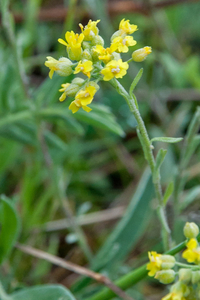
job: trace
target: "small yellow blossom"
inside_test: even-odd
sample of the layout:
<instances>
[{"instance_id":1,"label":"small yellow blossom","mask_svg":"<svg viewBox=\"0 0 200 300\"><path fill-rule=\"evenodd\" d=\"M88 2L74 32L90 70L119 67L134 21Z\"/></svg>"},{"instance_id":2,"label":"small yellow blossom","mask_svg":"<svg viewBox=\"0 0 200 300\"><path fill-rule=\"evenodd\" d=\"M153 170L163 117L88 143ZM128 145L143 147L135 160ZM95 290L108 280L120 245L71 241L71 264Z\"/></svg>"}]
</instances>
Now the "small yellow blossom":
<instances>
[{"instance_id":1,"label":"small yellow blossom","mask_svg":"<svg viewBox=\"0 0 200 300\"><path fill-rule=\"evenodd\" d=\"M91 103L93 99L93 97L97 90L95 87L90 84L86 87L87 88L81 90L77 93L74 101L70 104L69 109L73 111L71 112L74 113L78 111L81 107L86 111L88 112L92 109L86 106Z\"/></svg>"},{"instance_id":2,"label":"small yellow blossom","mask_svg":"<svg viewBox=\"0 0 200 300\"><path fill-rule=\"evenodd\" d=\"M81 24L78 25L80 26L83 36L84 34L84 40L89 41L91 41L97 34L98 36L99 29L98 31L97 24L101 21L99 20L95 21L89 20L88 24L85 27Z\"/></svg>"},{"instance_id":3,"label":"small yellow blossom","mask_svg":"<svg viewBox=\"0 0 200 300\"><path fill-rule=\"evenodd\" d=\"M182 255L182 257L188 261L189 263L193 263L193 262L197 264L200 263L200 247L198 247L198 243L196 239L195 238L191 238L193 239L190 239L188 243L186 244L187 248L188 249L184 251Z\"/></svg>"},{"instance_id":4,"label":"small yellow blossom","mask_svg":"<svg viewBox=\"0 0 200 300\"><path fill-rule=\"evenodd\" d=\"M190 290L187 285L183 283L180 281L177 282L171 286L170 293L166 295L166 296L161 299L163 300L186 300L185 296L186 297L190 294Z\"/></svg>"},{"instance_id":5,"label":"small yellow blossom","mask_svg":"<svg viewBox=\"0 0 200 300\"><path fill-rule=\"evenodd\" d=\"M111 47L110 47L112 52L115 51L120 52L121 54L121 52L125 53L128 52L129 49L128 48L129 46L133 46L137 43L133 38L132 36L128 36L122 37L123 36L119 36L115 38L114 38L112 42Z\"/></svg>"},{"instance_id":6,"label":"small yellow blossom","mask_svg":"<svg viewBox=\"0 0 200 300\"><path fill-rule=\"evenodd\" d=\"M147 46L143 48L141 48L137 50L132 53L132 59L137 62L141 62L146 59L147 56L152 52L152 48L148 46Z\"/></svg>"},{"instance_id":7,"label":"small yellow blossom","mask_svg":"<svg viewBox=\"0 0 200 300\"><path fill-rule=\"evenodd\" d=\"M70 83L66 83L61 85L62 88L58 90L61 92L62 92L64 93L60 96L59 101L61 101L61 102L65 100L67 95L65 91L68 86L70 86Z\"/></svg>"},{"instance_id":8,"label":"small yellow blossom","mask_svg":"<svg viewBox=\"0 0 200 300\"><path fill-rule=\"evenodd\" d=\"M106 49L102 46L101 45L97 45L94 50L96 52L99 54L98 57L101 60L106 64L110 61L111 61L112 57L112 52L110 48L106 48Z\"/></svg>"},{"instance_id":9,"label":"small yellow blossom","mask_svg":"<svg viewBox=\"0 0 200 300\"><path fill-rule=\"evenodd\" d=\"M137 30L137 25L131 25L129 22L131 21L127 20L125 22L125 19L122 19L119 25L119 30L123 33L127 34L131 34Z\"/></svg>"},{"instance_id":10,"label":"small yellow blossom","mask_svg":"<svg viewBox=\"0 0 200 300\"><path fill-rule=\"evenodd\" d=\"M156 272L161 270L162 261L161 258L162 255L157 253L158 252L153 251L152 252L148 252L148 256L149 256L150 263L147 264L147 270L149 270L148 274L149 276L153 276L157 273Z\"/></svg>"},{"instance_id":11,"label":"small yellow blossom","mask_svg":"<svg viewBox=\"0 0 200 300\"><path fill-rule=\"evenodd\" d=\"M102 69L101 74L103 74L104 75L103 80L108 81L115 77L118 78L122 78L127 72L127 70L129 66L127 62L122 62L122 59L117 60L119 61L113 60L111 61L107 64L106 64L105 68Z\"/></svg>"},{"instance_id":12,"label":"small yellow blossom","mask_svg":"<svg viewBox=\"0 0 200 300\"><path fill-rule=\"evenodd\" d=\"M49 76L52 80L52 77L55 70L60 76L67 76L71 74L72 72L72 67L71 69L72 62L68 59L64 57L62 57L58 60L57 60L50 56L48 56L47 59L47 61L45 61L45 66L46 66L50 69Z\"/></svg>"},{"instance_id":13,"label":"small yellow blossom","mask_svg":"<svg viewBox=\"0 0 200 300\"><path fill-rule=\"evenodd\" d=\"M166 295L166 296L161 299L163 300L186 300L185 296L184 298L181 292L172 292Z\"/></svg>"},{"instance_id":14,"label":"small yellow blossom","mask_svg":"<svg viewBox=\"0 0 200 300\"><path fill-rule=\"evenodd\" d=\"M72 30L71 32L67 31L65 34L65 38L67 42L66 42L62 39L60 39L59 37L58 42L66 46L67 48L68 54L70 59L75 60L80 60L81 55L82 51L81 44L84 38L84 36L81 32L80 36L79 34L75 34Z\"/></svg>"},{"instance_id":15,"label":"small yellow blossom","mask_svg":"<svg viewBox=\"0 0 200 300\"><path fill-rule=\"evenodd\" d=\"M76 68L75 69L74 74L76 74L80 72L81 72L90 78L90 71L92 71L93 67L92 61L83 61L85 62L80 61L79 62Z\"/></svg>"}]
</instances>

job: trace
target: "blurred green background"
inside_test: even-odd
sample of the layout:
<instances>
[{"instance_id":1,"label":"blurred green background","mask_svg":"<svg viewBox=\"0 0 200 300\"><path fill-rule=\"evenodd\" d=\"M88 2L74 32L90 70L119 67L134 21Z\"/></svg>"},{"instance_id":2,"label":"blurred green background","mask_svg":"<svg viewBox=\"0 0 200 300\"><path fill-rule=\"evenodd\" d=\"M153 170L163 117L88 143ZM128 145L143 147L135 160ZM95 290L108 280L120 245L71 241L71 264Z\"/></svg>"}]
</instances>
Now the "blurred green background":
<instances>
[{"instance_id":1,"label":"blurred green background","mask_svg":"<svg viewBox=\"0 0 200 300\"><path fill-rule=\"evenodd\" d=\"M146 261L148 250L161 249L158 220L154 212L154 195L142 150L135 131L136 122L127 105L108 83L103 82L93 102L91 113L80 111L74 115L67 109L72 98L60 104L58 100L60 95L58 90L63 82L70 82L73 77L65 78L54 75L52 80L48 78L48 69L44 65L47 56L52 56L57 59L66 55L65 48L56 41L63 36L68 29L80 33L79 23L86 24L90 18L94 20L101 19L99 25L100 33L109 47L109 40L122 18L129 19L131 24L137 24L139 29L133 36L137 43L122 59L130 59L131 51L146 46L151 46L153 51L146 61L141 63L131 63L128 73L120 82L128 89L139 68L144 67L143 75L136 90L136 94L142 116L145 121L150 137L161 136L179 137L184 135L200 99L200 1L138 1L75 0L67 1L30 0L24 1L13 0L8 7L14 19L7 22L1 18L0 41L0 193L11 199L17 209L21 222L20 242L56 255L80 265L86 265L109 276L113 280ZM9 292L26 286L44 283L60 283L72 289L77 297L82 298L99 289L97 284L77 283L79 276L46 262L34 258L15 249L10 259L0 268L0 275ZM180 212L179 221L173 233L175 240L179 242L183 239L181 228L186 220L198 222L200 193L200 150L198 146L187 169L187 181L182 196L182 208ZM179 159L182 143L170 145L155 143L155 153L161 146L169 150L161 171L164 189L174 176ZM135 299L160 299L164 288L155 281L149 282L145 281L129 291ZM169 201L167 209L170 225L174 225L173 202ZM119 221L124 212L124 218Z\"/></svg>"}]
</instances>

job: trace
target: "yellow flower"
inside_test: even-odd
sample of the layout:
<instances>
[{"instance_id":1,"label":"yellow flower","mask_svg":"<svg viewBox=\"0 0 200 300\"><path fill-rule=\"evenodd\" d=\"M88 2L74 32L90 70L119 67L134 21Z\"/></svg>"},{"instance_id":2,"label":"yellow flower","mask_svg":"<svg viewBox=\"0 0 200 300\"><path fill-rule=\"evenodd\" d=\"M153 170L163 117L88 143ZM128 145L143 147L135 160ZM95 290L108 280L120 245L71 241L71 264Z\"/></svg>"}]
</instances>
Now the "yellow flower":
<instances>
[{"instance_id":1,"label":"yellow flower","mask_svg":"<svg viewBox=\"0 0 200 300\"><path fill-rule=\"evenodd\" d=\"M111 47L110 47L112 52L114 51L121 52L119 53L124 52L122 53L128 52L129 49L128 48L129 46L133 46L137 43L133 38L132 36L128 36L122 37L123 36L119 36L115 38L114 38L112 42Z\"/></svg>"},{"instance_id":2,"label":"yellow flower","mask_svg":"<svg viewBox=\"0 0 200 300\"><path fill-rule=\"evenodd\" d=\"M156 272L161 270L162 261L161 258L162 255L157 253L158 252L151 251L153 252L148 252L148 256L149 256L150 263L147 264L147 270L149 270L148 274L149 276L153 276L157 273Z\"/></svg>"},{"instance_id":3,"label":"yellow flower","mask_svg":"<svg viewBox=\"0 0 200 300\"><path fill-rule=\"evenodd\" d=\"M123 33L127 34L131 34L137 30L137 25L131 25L129 22L131 21L127 20L125 22L125 19L122 19L119 25L119 30L121 30L122 35Z\"/></svg>"},{"instance_id":4,"label":"yellow flower","mask_svg":"<svg viewBox=\"0 0 200 300\"><path fill-rule=\"evenodd\" d=\"M163 300L186 300L185 296L186 297L190 294L190 290L187 285L183 283L180 281L177 282L171 286L170 293L166 295L166 296L161 299Z\"/></svg>"},{"instance_id":5,"label":"yellow flower","mask_svg":"<svg viewBox=\"0 0 200 300\"><path fill-rule=\"evenodd\" d=\"M181 292L172 292L166 295L166 296L161 299L163 300L186 300L185 296L184 298Z\"/></svg>"},{"instance_id":6,"label":"yellow flower","mask_svg":"<svg viewBox=\"0 0 200 300\"><path fill-rule=\"evenodd\" d=\"M106 49L102 46L101 45L97 45L94 50L96 52L99 54L98 57L101 60L106 64L107 63L110 61L111 61L112 57L112 52L110 48L106 48Z\"/></svg>"},{"instance_id":7,"label":"yellow flower","mask_svg":"<svg viewBox=\"0 0 200 300\"><path fill-rule=\"evenodd\" d=\"M152 52L152 48L148 46L147 46L143 48L141 48L137 50L132 53L132 59L137 62L141 62L146 59L147 56Z\"/></svg>"},{"instance_id":8,"label":"yellow flower","mask_svg":"<svg viewBox=\"0 0 200 300\"><path fill-rule=\"evenodd\" d=\"M104 75L103 80L108 81L115 77L117 78L121 78L127 73L126 70L127 70L129 66L127 62L122 62L122 59L117 60L119 61L113 60L111 61L107 64L106 64L105 68L102 69L101 73Z\"/></svg>"},{"instance_id":9,"label":"yellow flower","mask_svg":"<svg viewBox=\"0 0 200 300\"><path fill-rule=\"evenodd\" d=\"M187 248L188 249L184 251L182 255L182 257L188 261L190 263L194 262L195 263L197 264L200 263L200 247L198 247L198 243L196 239L195 238L191 238L193 239L190 239L188 243L186 244Z\"/></svg>"},{"instance_id":10,"label":"yellow flower","mask_svg":"<svg viewBox=\"0 0 200 300\"><path fill-rule=\"evenodd\" d=\"M84 38L84 36L81 32L80 36L79 34L75 34L72 30L71 32L67 31L65 34L65 38L67 42L66 42L62 39L58 39L58 42L66 46L67 48L68 54L70 59L75 60L80 60L81 54L82 53L81 44Z\"/></svg>"},{"instance_id":11,"label":"yellow flower","mask_svg":"<svg viewBox=\"0 0 200 300\"><path fill-rule=\"evenodd\" d=\"M45 61L45 66L46 66L50 69L49 76L52 80L52 77L55 70L60 76L67 76L71 74L72 72L72 67L71 69L72 62L68 59L64 57L62 57L58 60L57 60L50 56L48 56L47 59L47 61Z\"/></svg>"},{"instance_id":12,"label":"yellow flower","mask_svg":"<svg viewBox=\"0 0 200 300\"><path fill-rule=\"evenodd\" d=\"M96 26L98 25L96 24L100 22L100 20L95 21L89 20L88 24L85 27L81 24L79 24L79 25L84 36L84 40L89 41L90 41L97 35L98 35L99 30L98 29Z\"/></svg>"},{"instance_id":13,"label":"yellow flower","mask_svg":"<svg viewBox=\"0 0 200 300\"><path fill-rule=\"evenodd\" d=\"M62 92L64 93L60 96L59 101L61 101L61 102L65 100L67 95L65 91L68 86L70 86L70 83L66 83L61 85L62 88L58 90L61 92Z\"/></svg>"},{"instance_id":14,"label":"yellow flower","mask_svg":"<svg viewBox=\"0 0 200 300\"><path fill-rule=\"evenodd\" d=\"M78 74L77 73L81 72L90 78L90 72L93 68L92 63L92 61L83 61L85 62L80 61L75 69L74 74Z\"/></svg>"},{"instance_id":15,"label":"yellow flower","mask_svg":"<svg viewBox=\"0 0 200 300\"><path fill-rule=\"evenodd\" d=\"M71 112L74 113L78 111L81 107L86 111L88 112L92 109L86 106L91 103L93 99L93 97L97 90L97 88L90 83L90 84L83 89L78 92L75 97L75 100L70 104L69 109L73 111Z\"/></svg>"}]
</instances>

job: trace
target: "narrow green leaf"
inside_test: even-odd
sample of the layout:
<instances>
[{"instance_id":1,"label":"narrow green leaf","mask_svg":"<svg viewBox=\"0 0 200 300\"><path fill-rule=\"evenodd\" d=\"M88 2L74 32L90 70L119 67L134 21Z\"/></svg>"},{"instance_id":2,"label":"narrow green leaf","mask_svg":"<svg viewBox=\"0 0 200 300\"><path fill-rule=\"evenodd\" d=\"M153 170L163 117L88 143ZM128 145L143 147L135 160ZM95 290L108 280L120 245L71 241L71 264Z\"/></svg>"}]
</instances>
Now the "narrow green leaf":
<instances>
[{"instance_id":1,"label":"narrow green leaf","mask_svg":"<svg viewBox=\"0 0 200 300\"><path fill-rule=\"evenodd\" d=\"M188 162L189 164L190 158L191 158L193 154L196 150L200 143L200 134L196 134L198 135L194 135L190 140L189 144L187 144L187 150L184 157L184 166L187 166Z\"/></svg>"},{"instance_id":2,"label":"narrow green leaf","mask_svg":"<svg viewBox=\"0 0 200 300\"><path fill-rule=\"evenodd\" d=\"M57 148L59 150L66 152L68 148L67 144L60 139L57 135L50 131L48 131L46 130L44 135L48 146Z\"/></svg>"},{"instance_id":3,"label":"narrow green leaf","mask_svg":"<svg viewBox=\"0 0 200 300\"><path fill-rule=\"evenodd\" d=\"M164 137L156 137L152 139L151 138L151 142L157 141L169 143L176 143L181 141L182 140L184 139L182 138L178 138Z\"/></svg>"},{"instance_id":4,"label":"narrow green leaf","mask_svg":"<svg viewBox=\"0 0 200 300\"><path fill-rule=\"evenodd\" d=\"M40 110L39 114L42 118L46 120L53 121L63 120L65 123L70 132L75 132L78 134L83 134L84 132L84 130L82 126L77 121L71 113L67 107L67 109L63 107L53 106L54 107L50 107Z\"/></svg>"},{"instance_id":5,"label":"narrow green leaf","mask_svg":"<svg viewBox=\"0 0 200 300\"><path fill-rule=\"evenodd\" d=\"M156 157L155 167L153 175L153 180L155 181L159 175L160 171L160 168L163 162L166 155L167 151L168 150L164 149L161 148L158 153Z\"/></svg>"},{"instance_id":6,"label":"narrow green leaf","mask_svg":"<svg viewBox=\"0 0 200 300\"><path fill-rule=\"evenodd\" d=\"M141 68L134 79L130 87L129 92L130 96L132 96L133 91L138 83L143 73L143 68Z\"/></svg>"},{"instance_id":7,"label":"narrow green leaf","mask_svg":"<svg viewBox=\"0 0 200 300\"><path fill-rule=\"evenodd\" d=\"M10 300L62 300L75 300L74 296L70 293L70 291L62 286L58 285L43 285L39 286L36 286L20 290L10 295Z\"/></svg>"},{"instance_id":8,"label":"narrow green leaf","mask_svg":"<svg viewBox=\"0 0 200 300\"><path fill-rule=\"evenodd\" d=\"M4 117L1 117L0 122L0 127L7 126L13 123L15 123L31 117L31 111L26 111L28 110L16 113L10 114L9 114Z\"/></svg>"},{"instance_id":9,"label":"narrow green leaf","mask_svg":"<svg viewBox=\"0 0 200 300\"><path fill-rule=\"evenodd\" d=\"M10 139L18 142L23 144L36 145L36 139L34 133L35 132L30 132L26 130L19 124L15 124L17 125L11 125L7 127L2 127L4 128L0 129L0 136L2 136L6 138L6 139Z\"/></svg>"},{"instance_id":10,"label":"narrow green leaf","mask_svg":"<svg viewBox=\"0 0 200 300\"><path fill-rule=\"evenodd\" d=\"M9 254L16 241L19 231L19 221L15 210L8 199L4 196L1 196L0 201L0 264L4 261Z\"/></svg>"},{"instance_id":11,"label":"narrow green leaf","mask_svg":"<svg viewBox=\"0 0 200 300\"><path fill-rule=\"evenodd\" d=\"M163 204L166 205L168 200L173 192L174 188L174 184L172 180L167 187L165 193L163 197Z\"/></svg>"},{"instance_id":12,"label":"narrow green leaf","mask_svg":"<svg viewBox=\"0 0 200 300\"><path fill-rule=\"evenodd\" d=\"M118 135L122 136L126 135L125 134L123 130L119 124L115 121L115 119L114 115L110 112L109 108L103 105L92 104L90 107L92 108L92 111L88 113L82 110L80 110L76 113L74 115L75 118L81 121L83 121L93 126L96 126L102 129L110 131Z\"/></svg>"},{"instance_id":13,"label":"narrow green leaf","mask_svg":"<svg viewBox=\"0 0 200 300\"><path fill-rule=\"evenodd\" d=\"M182 210L183 210L194 201L200 197L200 186L195 186L197 187L192 188L185 193L185 197L184 197L182 202L180 203L181 209Z\"/></svg>"},{"instance_id":14,"label":"narrow green leaf","mask_svg":"<svg viewBox=\"0 0 200 300\"><path fill-rule=\"evenodd\" d=\"M103 268L107 270L111 269L115 265L123 261L127 256L136 244L138 240L146 230L149 221L152 215L152 210L150 204L154 196L154 187L152 181L151 174L148 168L144 173L141 179L137 189L134 194L122 218L118 223L105 242L102 247L97 254L93 261L91 268L94 270L98 271ZM73 291L78 291L83 288L89 283L87 278L80 281L73 287Z\"/></svg>"}]
</instances>

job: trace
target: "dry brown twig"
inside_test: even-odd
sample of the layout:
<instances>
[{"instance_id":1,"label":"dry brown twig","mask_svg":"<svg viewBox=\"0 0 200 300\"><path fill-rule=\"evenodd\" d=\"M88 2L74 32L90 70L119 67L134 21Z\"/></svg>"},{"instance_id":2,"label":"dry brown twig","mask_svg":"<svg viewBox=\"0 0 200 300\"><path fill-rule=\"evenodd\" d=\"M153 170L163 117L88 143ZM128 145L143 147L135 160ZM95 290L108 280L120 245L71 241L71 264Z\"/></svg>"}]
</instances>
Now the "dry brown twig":
<instances>
[{"instance_id":1,"label":"dry brown twig","mask_svg":"<svg viewBox=\"0 0 200 300\"><path fill-rule=\"evenodd\" d=\"M63 259L43 251L18 243L14 246L23 252L31 255L38 258L43 259L51 263L76 273L80 275L83 275L91 278L100 283L105 285L117 295L121 298L127 300L134 300L133 298L128 295L111 281L110 279L103 275L90 270L81 266L75 264L71 262L66 261Z\"/></svg>"}]
</instances>

